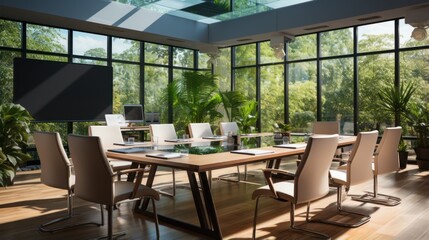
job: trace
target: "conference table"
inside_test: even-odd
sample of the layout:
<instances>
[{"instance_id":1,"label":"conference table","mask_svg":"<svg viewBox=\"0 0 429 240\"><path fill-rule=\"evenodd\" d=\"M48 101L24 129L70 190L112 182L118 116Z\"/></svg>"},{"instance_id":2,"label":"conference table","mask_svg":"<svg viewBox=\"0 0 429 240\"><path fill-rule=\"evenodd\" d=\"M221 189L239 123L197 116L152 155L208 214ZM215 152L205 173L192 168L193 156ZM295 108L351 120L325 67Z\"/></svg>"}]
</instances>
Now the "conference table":
<instances>
[{"instance_id":1,"label":"conference table","mask_svg":"<svg viewBox=\"0 0 429 240\"><path fill-rule=\"evenodd\" d=\"M223 237L214 200L212 194L208 177L210 171L220 169L258 162L265 161L272 162L288 156L304 154L305 148L283 148L271 146L256 148L259 152L255 155L234 153L227 151L209 154L200 155L190 153L188 156L175 158L165 159L147 156L148 153L153 153L153 150L139 153L122 153L107 151L107 157L128 161L132 161L134 167L143 167L150 165L150 171L145 184L151 188L156 176L157 168L160 166L184 170L187 174L199 222L199 226L166 216L162 215L158 215L160 221L172 224L175 226L203 234L214 239L222 239ZM356 141L356 136L340 136L338 147L342 147L351 145ZM136 211L143 214L150 215L153 214L147 210L148 205L148 201L146 200L137 206ZM192 139L192 142L187 142L187 144L209 142L214 140L200 139ZM170 144L182 144L185 142L178 142L176 143L163 143L158 145L159 149ZM197 174L199 181L198 185Z\"/></svg>"}]
</instances>

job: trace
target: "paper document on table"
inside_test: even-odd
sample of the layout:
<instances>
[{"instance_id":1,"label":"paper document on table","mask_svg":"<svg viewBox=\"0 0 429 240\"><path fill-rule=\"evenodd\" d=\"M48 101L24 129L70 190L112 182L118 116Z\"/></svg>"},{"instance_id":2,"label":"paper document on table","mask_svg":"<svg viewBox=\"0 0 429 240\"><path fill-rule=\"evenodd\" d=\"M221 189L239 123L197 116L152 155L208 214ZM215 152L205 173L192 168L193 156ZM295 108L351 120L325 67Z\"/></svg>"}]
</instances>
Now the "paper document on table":
<instances>
[{"instance_id":1,"label":"paper document on table","mask_svg":"<svg viewBox=\"0 0 429 240\"><path fill-rule=\"evenodd\" d=\"M165 142L191 142L194 140L190 139L165 139Z\"/></svg>"},{"instance_id":2,"label":"paper document on table","mask_svg":"<svg viewBox=\"0 0 429 240\"><path fill-rule=\"evenodd\" d=\"M126 142L122 143L114 143L114 145L123 146L129 146L144 145L150 145L150 142L134 142L132 143Z\"/></svg>"},{"instance_id":3,"label":"paper document on table","mask_svg":"<svg viewBox=\"0 0 429 240\"><path fill-rule=\"evenodd\" d=\"M107 150L111 152L122 153L138 153L154 151L149 148L137 147L132 147L134 148L130 148L114 149L109 149Z\"/></svg>"},{"instance_id":4,"label":"paper document on table","mask_svg":"<svg viewBox=\"0 0 429 240\"><path fill-rule=\"evenodd\" d=\"M296 149L304 148L308 145L305 143L293 143L291 144L286 144L274 145L273 147L285 148Z\"/></svg>"},{"instance_id":5,"label":"paper document on table","mask_svg":"<svg viewBox=\"0 0 429 240\"><path fill-rule=\"evenodd\" d=\"M270 150L252 149L243 149L239 150L234 150L230 152L233 153L244 154L251 155L258 155L265 154L274 153L274 151Z\"/></svg>"},{"instance_id":6,"label":"paper document on table","mask_svg":"<svg viewBox=\"0 0 429 240\"><path fill-rule=\"evenodd\" d=\"M180 153L155 153L151 154L146 154L146 156L151 157L166 159L177 158L181 158L182 156L182 154Z\"/></svg>"}]
</instances>

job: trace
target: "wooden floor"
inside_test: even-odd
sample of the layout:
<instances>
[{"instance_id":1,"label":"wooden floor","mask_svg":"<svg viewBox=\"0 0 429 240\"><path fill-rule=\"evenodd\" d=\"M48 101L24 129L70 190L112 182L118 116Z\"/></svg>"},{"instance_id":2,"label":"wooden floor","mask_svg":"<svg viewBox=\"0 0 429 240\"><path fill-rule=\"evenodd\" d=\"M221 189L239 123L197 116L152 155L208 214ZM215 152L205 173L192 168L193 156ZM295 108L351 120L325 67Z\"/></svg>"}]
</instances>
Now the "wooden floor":
<instances>
[{"instance_id":1,"label":"wooden floor","mask_svg":"<svg viewBox=\"0 0 429 240\"><path fill-rule=\"evenodd\" d=\"M330 235L334 239L429 239L429 172L419 172L416 166L409 164L405 170L378 178L380 192L402 198L402 203L394 207L390 207L372 204L362 204L347 198L343 204L346 208L371 214L370 222L358 228L346 228L316 223L305 223L305 205L299 205L296 211L296 220L298 225ZM86 227L54 233L42 233L38 231L38 225L66 214L66 207L65 191L48 187L40 183L40 170L19 173L14 186L0 189L0 239L86 239L95 238L106 234L106 227ZM262 163L249 166L249 182L235 183L217 180L213 182L212 189L224 239L251 239L252 231L252 223L255 201L251 199L252 191L264 183L260 169L264 167ZM260 205L257 232L257 239L310 239L312 238L290 230L289 204L268 199L262 199ZM156 239L155 230L152 220L133 212L133 203L120 204L114 215L114 231L124 231L128 234L121 239ZM176 198L163 196L157 204L158 212L176 217L191 223L197 222L190 191L185 188L178 188ZM98 206L76 198L74 204L75 216L71 222L92 221L99 221ZM177 229L172 225L160 224L161 239L207 239L207 237ZM336 199L335 188L328 195L312 204L311 215L325 216L332 212ZM167 169L159 173L155 184L157 188L167 184L171 181L171 172ZM372 182L352 187L349 194L356 195L372 189ZM186 185L187 180L185 172L177 170L178 181ZM223 170L214 171L213 176L235 171L235 167ZM296 163L292 160L283 164L282 168L293 169Z\"/></svg>"}]
</instances>

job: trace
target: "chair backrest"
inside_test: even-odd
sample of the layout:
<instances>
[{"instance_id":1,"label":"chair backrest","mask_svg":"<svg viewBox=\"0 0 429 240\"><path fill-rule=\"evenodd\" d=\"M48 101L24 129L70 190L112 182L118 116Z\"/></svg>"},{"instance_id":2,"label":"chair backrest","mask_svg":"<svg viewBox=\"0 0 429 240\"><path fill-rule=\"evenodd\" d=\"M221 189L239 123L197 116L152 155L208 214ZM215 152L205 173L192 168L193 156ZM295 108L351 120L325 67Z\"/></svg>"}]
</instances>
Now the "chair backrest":
<instances>
[{"instance_id":1,"label":"chair backrest","mask_svg":"<svg viewBox=\"0 0 429 240\"><path fill-rule=\"evenodd\" d=\"M373 175L372 164L373 155L378 136L378 131L374 131L366 132L362 132L358 133L356 141L354 144L350 154L349 161L347 165L347 186L355 185L373 179Z\"/></svg>"},{"instance_id":2,"label":"chair backrest","mask_svg":"<svg viewBox=\"0 0 429 240\"><path fill-rule=\"evenodd\" d=\"M95 125L97 126L89 126L88 129L88 135L91 136L96 136L100 137L101 142L104 149L105 150L114 146L114 143L124 143L124 142L121 130L120 131L120 126L115 125L111 126L99 125Z\"/></svg>"},{"instance_id":3,"label":"chair backrest","mask_svg":"<svg viewBox=\"0 0 429 240\"><path fill-rule=\"evenodd\" d=\"M156 137L159 143L161 143L165 141L167 139L177 139L177 136L174 125L172 124L149 124L151 140L154 141L152 140Z\"/></svg>"},{"instance_id":4,"label":"chair backrest","mask_svg":"<svg viewBox=\"0 0 429 240\"><path fill-rule=\"evenodd\" d=\"M318 121L313 123L313 128L312 133L315 134L339 134L340 126L340 125L338 121Z\"/></svg>"},{"instance_id":5,"label":"chair backrest","mask_svg":"<svg viewBox=\"0 0 429 240\"><path fill-rule=\"evenodd\" d=\"M188 126L191 139L192 138L211 137L214 136L209 123L190 123Z\"/></svg>"},{"instance_id":6,"label":"chair backrest","mask_svg":"<svg viewBox=\"0 0 429 240\"><path fill-rule=\"evenodd\" d=\"M375 152L374 157L374 174L383 174L395 171L400 168L399 163L399 156L397 150L398 144L399 144L402 132L402 128L400 127L391 127L384 129L384 132L380 142Z\"/></svg>"},{"instance_id":7,"label":"chair backrest","mask_svg":"<svg viewBox=\"0 0 429 240\"><path fill-rule=\"evenodd\" d=\"M33 133L36 148L40 159L41 165L41 179L42 183L52 187L63 189L70 189L74 183L73 177L71 173L71 163L64 149L60 136L58 132L41 132L37 131Z\"/></svg>"},{"instance_id":8,"label":"chair backrest","mask_svg":"<svg viewBox=\"0 0 429 240\"><path fill-rule=\"evenodd\" d=\"M239 128L236 122L221 122L220 125L220 129L221 135L226 135L229 133L227 132L237 133L239 132Z\"/></svg>"},{"instance_id":9,"label":"chair backrest","mask_svg":"<svg viewBox=\"0 0 429 240\"><path fill-rule=\"evenodd\" d=\"M108 205L114 205L113 195L114 196L113 180L114 182L113 172L108 162L101 144L100 137L92 136L68 135L68 140L69 148L74 167L76 178L74 192L77 197L92 202Z\"/></svg>"},{"instance_id":10,"label":"chair backrest","mask_svg":"<svg viewBox=\"0 0 429 240\"><path fill-rule=\"evenodd\" d=\"M294 188L294 199L296 204L315 200L324 196L329 193L329 169L338 144L338 135L319 135L310 137L301 161L296 172Z\"/></svg>"}]
</instances>

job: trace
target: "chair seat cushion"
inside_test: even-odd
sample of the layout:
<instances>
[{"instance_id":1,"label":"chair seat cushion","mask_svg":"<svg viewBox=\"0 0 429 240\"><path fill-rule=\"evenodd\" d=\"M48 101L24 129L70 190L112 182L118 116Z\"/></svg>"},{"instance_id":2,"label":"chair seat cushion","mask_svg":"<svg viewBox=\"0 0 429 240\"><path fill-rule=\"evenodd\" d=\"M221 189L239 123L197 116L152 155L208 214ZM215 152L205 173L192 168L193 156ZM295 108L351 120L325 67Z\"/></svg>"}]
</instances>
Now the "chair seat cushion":
<instances>
[{"instance_id":1,"label":"chair seat cushion","mask_svg":"<svg viewBox=\"0 0 429 240\"><path fill-rule=\"evenodd\" d=\"M273 184L274 188L276 191L278 198L279 199L283 200L292 201L294 198L294 182L292 181L281 181L283 182L278 182ZM268 185L266 185L255 190L252 195L252 199L254 199L259 196L265 196L269 197L276 198L275 196L270 189Z\"/></svg>"},{"instance_id":2,"label":"chair seat cushion","mask_svg":"<svg viewBox=\"0 0 429 240\"><path fill-rule=\"evenodd\" d=\"M114 203L121 201L130 199L135 185L133 182L121 181L116 181L118 182L114 182L115 193L114 198ZM155 190L146 186L142 185L140 185L137 193L135 197L136 198L150 197L156 199L154 200L159 200L159 193Z\"/></svg>"},{"instance_id":3,"label":"chair seat cushion","mask_svg":"<svg viewBox=\"0 0 429 240\"><path fill-rule=\"evenodd\" d=\"M347 171L342 169L336 169L334 170L330 170L330 174L332 183L342 185L346 185L347 181Z\"/></svg>"}]
</instances>

